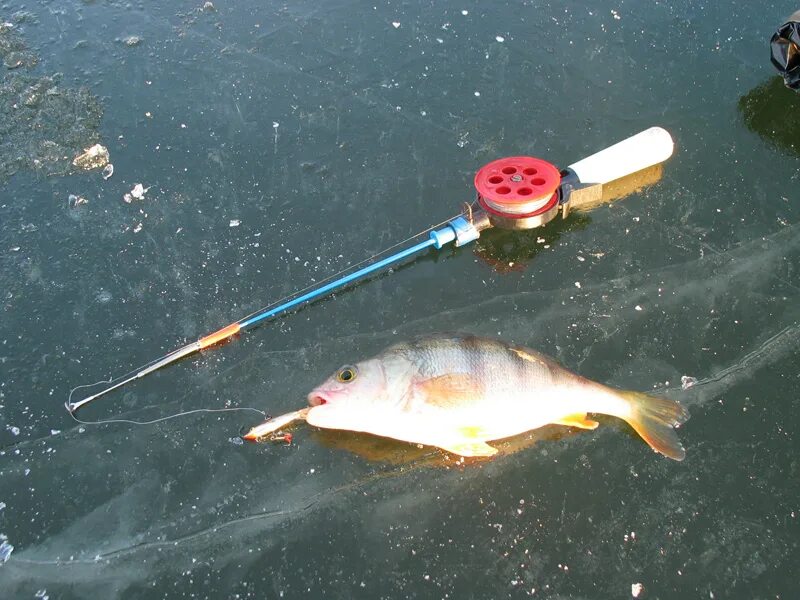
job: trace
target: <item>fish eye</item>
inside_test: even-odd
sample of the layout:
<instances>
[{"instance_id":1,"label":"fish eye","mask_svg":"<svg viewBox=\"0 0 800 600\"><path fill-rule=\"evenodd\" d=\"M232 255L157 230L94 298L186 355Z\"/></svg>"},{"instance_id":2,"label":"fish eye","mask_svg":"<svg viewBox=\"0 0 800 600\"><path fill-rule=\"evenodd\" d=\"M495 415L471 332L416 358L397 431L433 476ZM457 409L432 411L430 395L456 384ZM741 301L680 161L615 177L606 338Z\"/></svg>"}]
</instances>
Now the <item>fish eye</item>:
<instances>
[{"instance_id":1,"label":"fish eye","mask_svg":"<svg viewBox=\"0 0 800 600\"><path fill-rule=\"evenodd\" d=\"M357 371L356 367L352 366L344 366L337 374L337 381L344 383L348 383L354 380L357 375Z\"/></svg>"}]
</instances>

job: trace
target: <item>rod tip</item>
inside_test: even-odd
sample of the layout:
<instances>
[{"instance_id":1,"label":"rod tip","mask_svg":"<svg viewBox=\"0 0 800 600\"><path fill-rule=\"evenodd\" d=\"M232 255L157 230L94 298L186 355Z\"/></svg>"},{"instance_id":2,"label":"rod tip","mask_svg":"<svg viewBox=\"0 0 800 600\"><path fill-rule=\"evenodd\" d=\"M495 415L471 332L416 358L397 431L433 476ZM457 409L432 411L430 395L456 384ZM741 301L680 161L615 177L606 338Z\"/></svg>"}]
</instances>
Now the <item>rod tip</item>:
<instances>
[{"instance_id":1,"label":"rod tip","mask_svg":"<svg viewBox=\"0 0 800 600\"><path fill-rule=\"evenodd\" d=\"M67 401L64 405L67 411L71 414L73 414L76 408L76 407L75 403L74 403Z\"/></svg>"}]
</instances>

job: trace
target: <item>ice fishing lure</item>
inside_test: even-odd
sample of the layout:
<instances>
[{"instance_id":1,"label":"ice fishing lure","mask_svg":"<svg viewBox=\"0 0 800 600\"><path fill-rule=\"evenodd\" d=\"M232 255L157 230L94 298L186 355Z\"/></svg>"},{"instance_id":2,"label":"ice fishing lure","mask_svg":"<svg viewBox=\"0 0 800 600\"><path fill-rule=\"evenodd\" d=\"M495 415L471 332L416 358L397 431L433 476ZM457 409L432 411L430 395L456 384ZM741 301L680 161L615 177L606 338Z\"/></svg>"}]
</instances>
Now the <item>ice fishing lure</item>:
<instances>
[{"instance_id":1,"label":"ice fishing lure","mask_svg":"<svg viewBox=\"0 0 800 600\"><path fill-rule=\"evenodd\" d=\"M451 243L458 247L477 240L483 230L493 227L515 230L531 229L545 225L560 214L565 218L571 209L585 209L607 200L603 192L607 184L661 163L673 154L674 144L670 134L660 127L653 127L568 166L564 171L542 159L524 156L502 158L489 163L479 169L473 179L478 196L456 217L422 232L427 238L380 259L381 253L327 279L316 286L307 288L167 354L109 383L107 387L78 401L64 403L70 414L88 403L185 357L211 347L255 326L272 317L314 300L394 264L433 248L438 250ZM401 243L388 250L395 250Z\"/></svg>"}]
</instances>

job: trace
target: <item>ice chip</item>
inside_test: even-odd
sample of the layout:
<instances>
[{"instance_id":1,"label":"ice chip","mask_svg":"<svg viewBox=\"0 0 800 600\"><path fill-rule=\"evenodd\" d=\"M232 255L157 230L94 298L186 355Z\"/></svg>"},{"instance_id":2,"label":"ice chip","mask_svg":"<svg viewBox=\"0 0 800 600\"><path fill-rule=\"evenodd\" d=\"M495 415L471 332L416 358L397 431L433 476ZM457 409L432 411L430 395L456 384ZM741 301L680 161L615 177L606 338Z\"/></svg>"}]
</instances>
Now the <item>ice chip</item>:
<instances>
[{"instance_id":1,"label":"ice chip","mask_svg":"<svg viewBox=\"0 0 800 600\"><path fill-rule=\"evenodd\" d=\"M0 544L0 565L8 561L14 549L14 546L8 543L7 540L8 538L4 535L0 533L0 541L3 541Z\"/></svg>"},{"instance_id":2,"label":"ice chip","mask_svg":"<svg viewBox=\"0 0 800 600\"><path fill-rule=\"evenodd\" d=\"M695 378L690 376L681 376L681 384L682 390L686 390L694 386L699 381Z\"/></svg>"},{"instance_id":3,"label":"ice chip","mask_svg":"<svg viewBox=\"0 0 800 600\"><path fill-rule=\"evenodd\" d=\"M81 205L88 203L88 200L84 197L73 194L69 194L68 199L68 204L70 208L75 208Z\"/></svg>"},{"instance_id":4,"label":"ice chip","mask_svg":"<svg viewBox=\"0 0 800 600\"><path fill-rule=\"evenodd\" d=\"M83 153L77 156L73 160L73 165L79 168L86 170L103 167L109 162L109 153L107 149L100 144L96 144L88 148L86 148Z\"/></svg>"}]
</instances>

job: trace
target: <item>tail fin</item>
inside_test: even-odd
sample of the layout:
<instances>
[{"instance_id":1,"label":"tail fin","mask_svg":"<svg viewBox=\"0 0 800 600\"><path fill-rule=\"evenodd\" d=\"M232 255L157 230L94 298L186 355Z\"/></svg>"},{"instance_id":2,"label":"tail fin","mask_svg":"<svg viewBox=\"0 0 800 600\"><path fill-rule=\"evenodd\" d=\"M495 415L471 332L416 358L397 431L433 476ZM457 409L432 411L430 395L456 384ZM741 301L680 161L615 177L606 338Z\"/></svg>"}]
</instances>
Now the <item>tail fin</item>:
<instances>
[{"instance_id":1,"label":"tail fin","mask_svg":"<svg viewBox=\"0 0 800 600\"><path fill-rule=\"evenodd\" d=\"M620 394L630 403L630 416L625 419L633 428L655 451L675 460L680 461L685 458L685 452L674 429L686 421L690 417L687 409L675 401L638 392L624 391Z\"/></svg>"}]
</instances>

